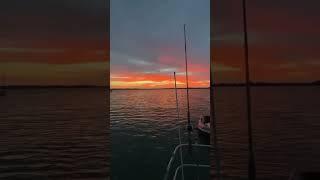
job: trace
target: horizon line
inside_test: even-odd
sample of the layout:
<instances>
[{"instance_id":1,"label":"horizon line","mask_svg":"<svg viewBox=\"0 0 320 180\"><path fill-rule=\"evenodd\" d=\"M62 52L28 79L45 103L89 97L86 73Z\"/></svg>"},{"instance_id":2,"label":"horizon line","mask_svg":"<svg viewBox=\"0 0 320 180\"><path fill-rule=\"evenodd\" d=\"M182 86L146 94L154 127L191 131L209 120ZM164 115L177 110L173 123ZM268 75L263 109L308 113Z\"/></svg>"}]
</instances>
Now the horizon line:
<instances>
[{"instance_id":1,"label":"horizon line","mask_svg":"<svg viewBox=\"0 0 320 180\"><path fill-rule=\"evenodd\" d=\"M174 87L166 87L160 88L162 87L156 88L110 88L110 86L106 85L4 85L0 85L0 87L13 88L17 87L26 88L30 87L31 88L58 88L81 88L79 87L88 88L92 87L101 88L108 88L111 90L142 90L169 89L174 89ZM316 81L308 82L251 82L250 84L253 86L267 86L296 85L320 85L320 80ZM246 84L241 82L242 83L218 83L212 85L214 86L243 86ZM207 89L211 87L209 86L207 87L189 87L189 89ZM186 89L186 87L180 87L176 89Z\"/></svg>"}]
</instances>

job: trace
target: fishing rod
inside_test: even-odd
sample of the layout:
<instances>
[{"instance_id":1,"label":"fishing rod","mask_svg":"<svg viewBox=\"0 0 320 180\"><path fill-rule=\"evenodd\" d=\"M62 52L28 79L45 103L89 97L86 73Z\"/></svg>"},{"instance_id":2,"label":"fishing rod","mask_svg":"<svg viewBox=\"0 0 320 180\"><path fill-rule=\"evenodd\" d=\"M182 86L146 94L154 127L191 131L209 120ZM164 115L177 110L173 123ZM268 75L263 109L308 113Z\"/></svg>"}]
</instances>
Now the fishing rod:
<instances>
[{"instance_id":1,"label":"fishing rod","mask_svg":"<svg viewBox=\"0 0 320 180\"><path fill-rule=\"evenodd\" d=\"M248 47L247 24L246 5L246 0L242 0L243 16L243 26L244 38L245 62L246 84L247 110L248 130L248 145L249 153L248 172L248 176L249 180L255 180L256 178L256 169L253 145L252 129L251 102L251 98L250 79L250 74L248 52Z\"/></svg>"},{"instance_id":2,"label":"fishing rod","mask_svg":"<svg viewBox=\"0 0 320 180\"><path fill-rule=\"evenodd\" d=\"M185 56L186 78L187 95L187 112L188 126L188 130L189 132L193 130L192 129L190 118L189 97L189 91L188 74L188 63L187 52L186 31L186 26L184 23L184 44Z\"/></svg>"},{"instance_id":3,"label":"fishing rod","mask_svg":"<svg viewBox=\"0 0 320 180\"><path fill-rule=\"evenodd\" d=\"M184 45L185 57L186 73L186 79L187 101L187 116L188 124L187 128L189 135L192 130L191 122L190 117L190 113L189 96L189 92L188 75L188 63L187 52L186 31L186 26L184 23ZM190 140L189 143L191 143Z\"/></svg>"},{"instance_id":4,"label":"fishing rod","mask_svg":"<svg viewBox=\"0 0 320 180\"><path fill-rule=\"evenodd\" d=\"M188 135L188 144L189 148L188 149L190 154L193 160L194 157L193 156L192 146L191 133L193 129L191 124L190 115L189 95L189 91L188 76L188 64L187 51L187 47L186 30L186 24L184 24L184 44L185 56L186 74L186 81L187 99L187 117L188 123L187 127ZM198 173L199 163L197 163L197 175L198 177Z\"/></svg>"},{"instance_id":5,"label":"fishing rod","mask_svg":"<svg viewBox=\"0 0 320 180\"><path fill-rule=\"evenodd\" d=\"M180 115L179 111L180 113L179 109L178 96L177 88L176 79L176 72L174 72L174 78L175 92L176 102L177 116L177 120L178 122L176 123L179 123L180 116L179 113ZM181 132L180 127L178 127L179 139L179 145L183 144L182 143L181 138ZM179 152L180 154L180 161L182 165L183 163L183 157L182 150L181 148ZM182 180L184 180L184 167L182 166L181 170Z\"/></svg>"}]
</instances>

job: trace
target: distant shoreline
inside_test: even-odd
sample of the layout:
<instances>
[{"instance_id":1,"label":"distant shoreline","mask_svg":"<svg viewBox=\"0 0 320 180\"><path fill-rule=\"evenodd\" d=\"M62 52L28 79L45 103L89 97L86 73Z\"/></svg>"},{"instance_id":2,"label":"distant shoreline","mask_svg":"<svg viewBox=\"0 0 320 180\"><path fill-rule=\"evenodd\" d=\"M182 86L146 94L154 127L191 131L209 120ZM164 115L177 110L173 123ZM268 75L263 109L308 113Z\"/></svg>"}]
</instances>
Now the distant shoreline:
<instances>
[{"instance_id":1,"label":"distant shoreline","mask_svg":"<svg viewBox=\"0 0 320 180\"><path fill-rule=\"evenodd\" d=\"M110 89L110 87L106 86L83 85L66 86L56 85L45 86L31 85L26 86L22 85L9 85L4 88L10 89L14 89L33 88L103 88ZM320 85L320 81L314 81L316 82L306 83L266 83L262 82L252 83L250 85L255 87L258 86L269 86L273 87L278 86L318 86ZM246 85L243 83L220 83L218 84L214 84L214 87L241 87ZM110 90L152 90L171 89L175 89L173 88L114 88ZM188 89L208 89L211 87L191 87ZM179 89L187 89L185 88L176 88Z\"/></svg>"}]
</instances>

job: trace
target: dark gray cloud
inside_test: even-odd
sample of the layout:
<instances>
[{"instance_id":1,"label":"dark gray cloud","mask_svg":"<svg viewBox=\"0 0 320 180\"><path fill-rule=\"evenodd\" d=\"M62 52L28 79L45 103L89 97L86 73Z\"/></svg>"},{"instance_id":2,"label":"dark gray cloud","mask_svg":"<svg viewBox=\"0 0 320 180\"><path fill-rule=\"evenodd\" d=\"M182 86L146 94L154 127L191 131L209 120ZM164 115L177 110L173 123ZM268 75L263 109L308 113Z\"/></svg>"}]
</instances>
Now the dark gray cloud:
<instances>
[{"instance_id":1,"label":"dark gray cloud","mask_svg":"<svg viewBox=\"0 0 320 180\"><path fill-rule=\"evenodd\" d=\"M166 56L175 57L183 62L184 53L183 28L183 24L187 24L187 29L189 44L189 51L190 61L201 64L209 65L209 43L210 11L209 0L137 0L133 1L129 0L111 0L111 65L120 65L142 69L149 68L138 63L136 67L131 63L127 63L133 59L137 59L151 63L159 64L159 57ZM155 70L150 65L151 70ZM174 61L171 65L175 65Z\"/></svg>"},{"instance_id":2,"label":"dark gray cloud","mask_svg":"<svg viewBox=\"0 0 320 180\"><path fill-rule=\"evenodd\" d=\"M107 1L103 0L56 0L52 1L34 0L21 1L17 0L6 0L1 2L0 11L0 18L1 28L0 30L1 46L6 46L10 43L19 46L30 46L37 43L39 41L47 41L47 44L55 44L55 41L60 40L72 41L80 43L82 40L100 43L99 44L103 47L103 41L106 41L108 12L107 11Z\"/></svg>"}]
</instances>

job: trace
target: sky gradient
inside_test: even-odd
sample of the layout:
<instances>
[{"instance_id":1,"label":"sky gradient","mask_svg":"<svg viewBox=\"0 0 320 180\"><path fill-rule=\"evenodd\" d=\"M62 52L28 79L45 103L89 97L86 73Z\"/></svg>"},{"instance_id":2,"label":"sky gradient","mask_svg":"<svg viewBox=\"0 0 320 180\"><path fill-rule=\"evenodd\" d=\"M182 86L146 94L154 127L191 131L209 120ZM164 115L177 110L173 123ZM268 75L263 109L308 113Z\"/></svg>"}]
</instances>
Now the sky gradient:
<instances>
[{"instance_id":1,"label":"sky gradient","mask_svg":"<svg viewBox=\"0 0 320 180\"><path fill-rule=\"evenodd\" d=\"M24 1L12 0L6 0L1 3L0 10L0 73L5 74L8 85L107 85L110 70L111 88L150 88L173 87L173 71L178 72L178 87L185 87L185 76L183 29L183 24L187 24L190 87L208 87L209 81L210 41L216 82L231 83L243 82L244 77L243 66L243 34L241 1L227 0L220 1L200 0L111 0L110 13L110 24L106 0L57 0L53 1L33 0ZM320 15L318 8L320 3L315 0L304 2L294 0L270 1L247 1L250 70L252 81L275 82L312 82L320 79L320 26L318 22ZM212 2L210 19L210 2ZM212 34L210 39L210 25ZM110 55L111 62L108 61Z\"/></svg>"},{"instance_id":2,"label":"sky gradient","mask_svg":"<svg viewBox=\"0 0 320 180\"><path fill-rule=\"evenodd\" d=\"M278 82L310 82L320 80L320 56L319 52L320 46L320 24L317 23L320 17L320 12L318 8L320 5L319 1L312 0L308 1L286 0L278 1L273 0L269 1L247 1L247 21L249 48L249 54L251 81ZM241 1L224 0L222 1L213 1L211 11L212 19L211 23L212 31L212 40L211 53L213 53L213 65L224 66L228 67L225 71L215 71L215 82L243 82L245 74L243 71L244 64L243 45L242 6Z\"/></svg>"},{"instance_id":3,"label":"sky gradient","mask_svg":"<svg viewBox=\"0 0 320 180\"><path fill-rule=\"evenodd\" d=\"M108 45L109 39L107 31L109 24L107 18L107 1L103 0L57 0L53 1L33 0L24 1L14 0L6 0L1 2L0 11L0 20L1 24L0 37L0 70L1 74L5 74L8 85L107 85L106 80L108 63L107 61L109 54Z\"/></svg>"},{"instance_id":4,"label":"sky gradient","mask_svg":"<svg viewBox=\"0 0 320 180\"><path fill-rule=\"evenodd\" d=\"M210 11L209 0L166 0L162 1L154 0L139 0L135 1L125 0L112 0L111 6L111 88L154 88L173 87L173 71L177 72L178 87L185 86L184 38L183 33L183 24L187 24L189 70L190 80L189 78L190 87L208 87L209 83L210 43Z\"/></svg>"}]
</instances>

